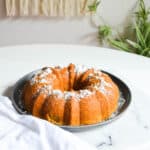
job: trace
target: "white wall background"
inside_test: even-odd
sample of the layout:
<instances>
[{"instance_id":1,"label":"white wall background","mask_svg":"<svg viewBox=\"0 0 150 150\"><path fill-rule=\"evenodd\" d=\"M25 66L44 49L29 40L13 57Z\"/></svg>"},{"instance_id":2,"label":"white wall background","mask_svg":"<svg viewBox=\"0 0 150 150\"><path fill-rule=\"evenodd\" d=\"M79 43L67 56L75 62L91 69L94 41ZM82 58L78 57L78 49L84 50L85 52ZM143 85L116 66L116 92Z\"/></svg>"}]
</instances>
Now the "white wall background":
<instances>
[{"instance_id":1,"label":"white wall background","mask_svg":"<svg viewBox=\"0 0 150 150\"><path fill-rule=\"evenodd\" d=\"M5 0L0 0L0 46L9 45L23 44L38 43L58 43L77 44L98 45L97 36L97 28L93 25L91 21L91 17L75 18L39 18L10 18L6 17L5 10ZM133 10L133 8L135 8L137 0L101 0L101 4L97 14L97 16L101 16L102 20L107 23L114 26L115 27L122 27L127 21L129 17L129 15ZM150 6L150 0L145 0L147 5ZM98 18L100 17L95 17Z\"/></svg>"}]
</instances>

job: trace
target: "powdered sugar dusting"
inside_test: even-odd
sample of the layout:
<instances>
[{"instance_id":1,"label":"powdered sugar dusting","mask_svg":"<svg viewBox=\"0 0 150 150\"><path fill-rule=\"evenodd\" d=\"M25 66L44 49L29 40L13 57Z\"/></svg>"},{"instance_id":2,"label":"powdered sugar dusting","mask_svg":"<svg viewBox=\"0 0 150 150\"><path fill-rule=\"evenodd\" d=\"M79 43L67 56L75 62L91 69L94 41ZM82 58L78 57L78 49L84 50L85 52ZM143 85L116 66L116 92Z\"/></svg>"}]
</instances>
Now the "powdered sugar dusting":
<instances>
[{"instance_id":1,"label":"powdered sugar dusting","mask_svg":"<svg viewBox=\"0 0 150 150\"><path fill-rule=\"evenodd\" d=\"M96 89L93 91L91 91L88 89L84 89L76 91L62 91L58 89L53 90L52 87L53 89L52 85L48 85L52 82L51 81L55 80L56 76L57 75L53 74L52 75L50 79L47 79L47 76L52 73L52 69L49 67L47 67L40 70L34 75L33 76L30 81L30 84L33 85L37 83L41 83L44 85L40 90L49 94L49 95L53 95L52 94L57 96L60 98L64 98L65 100L69 100L73 97L75 99L79 100L83 98L87 97L94 93L94 91L96 90L98 90L104 94L107 95L107 94L111 94L111 90L107 90L107 87L111 88L112 86L112 84L106 81L104 77L103 78L103 73L99 70L98 69L94 69L94 72L89 74L87 78L87 82L89 79L89 84L91 85L87 85L93 89ZM76 65L75 68L75 72L78 73L83 73L89 69L91 69L81 65ZM59 67L55 67L58 69L59 69Z\"/></svg>"},{"instance_id":2,"label":"powdered sugar dusting","mask_svg":"<svg viewBox=\"0 0 150 150\"><path fill-rule=\"evenodd\" d=\"M75 72L78 73L82 73L86 71L87 69L88 71L88 68L82 65L76 65L75 68Z\"/></svg>"},{"instance_id":3,"label":"powdered sugar dusting","mask_svg":"<svg viewBox=\"0 0 150 150\"><path fill-rule=\"evenodd\" d=\"M100 81L100 86L98 87L101 92L106 95L109 94L110 94L111 91L107 90L106 91L106 87L110 87L111 89L112 85L104 80L104 78L100 78L101 82Z\"/></svg>"},{"instance_id":4,"label":"powdered sugar dusting","mask_svg":"<svg viewBox=\"0 0 150 150\"><path fill-rule=\"evenodd\" d=\"M80 90L78 95L77 96L79 99L90 96L92 93L92 92L86 89L84 90Z\"/></svg>"},{"instance_id":5,"label":"powdered sugar dusting","mask_svg":"<svg viewBox=\"0 0 150 150\"><path fill-rule=\"evenodd\" d=\"M43 86L40 90L41 92L46 93L49 95L51 94L52 90L52 86L50 85L47 85Z\"/></svg>"},{"instance_id":6,"label":"powdered sugar dusting","mask_svg":"<svg viewBox=\"0 0 150 150\"><path fill-rule=\"evenodd\" d=\"M30 81L30 84L33 85L36 83L46 83L47 82L46 77L48 75L52 72L51 68L47 67L45 68L44 68L36 72L36 74L34 74Z\"/></svg>"},{"instance_id":7,"label":"powdered sugar dusting","mask_svg":"<svg viewBox=\"0 0 150 150\"><path fill-rule=\"evenodd\" d=\"M48 89L48 87L46 87L42 89L45 90L47 93L49 90L49 95L54 95L58 97L59 98L64 98L64 100L71 100L69 99L74 98L74 100L78 100L79 101L83 98L90 96L90 95L94 93L88 90L81 90L77 92L73 91L67 91L63 92L60 90L59 89L53 90Z\"/></svg>"},{"instance_id":8,"label":"powdered sugar dusting","mask_svg":"<svg viewBox=\"0 0 150 150\"><path fill-rule=\"evenodd\" d=\"M73 97L76 97L76 93L74 92L65 91L64 94L64 99L67 100L68 100Z\"/></svg>"},{"instance_id":9,"label":"powdered sugar dusting","mask_svg":"<svg viewBox=\"0 0 150 150\"><path fill-rule=\"evenodd\" d=\"M53 89L52 94L58 96L60 98L64 97L63 96L63 95L62 91L58 90L54 90Z\"/></svg>"},{"instance_id":10,"label":"powdered sugar dusting","mask_svg":"<svg viewBox=\"0 0 150 150\"><path fill-rule=\"evenodd\" d=\"M97 76L101 76L102 74L101 70L98 70L94 69L94 74Z\"/></svg>"},{"instance_id":11,"label":"powdered sugar dusting","mask_svg":"<svg viewBox=\"0 0 150 150\"><path fill-rule=\"evenodd\" d=\"M46 83L47 81L47 80L43 78L44 79L42 79L38 82L42 83Z\"/></svg>"},{"instance_id":12,"label":"powdered sugar dusting","mask_svg":"<svg viewBox=\"0 0 150 150\"><path fill-rule=\"evenodd\" d=\"M76 91L72 92L67 92L69 91L64 92L64 99L66 100L70 100L73 96L74 99L79 101L83 98L90 96L92 93L91 91L87 90L82 90L75 92Z\"/></svg>"},{"instance_id":13,"label":"powdered sugar dusting","mask_svg":"<svg viewBox=\"0 0 150 150\"><path fill-rule=\"evenodd\" d=\"M105 88L110 87L111 88L112 87L111 83L106 82L106 81L102 75L103 73L99 70L94 70L94 73L89 74L88 78L90 81L90 78L92 78L96 80L97 81L99 81L94 83L96 84L92 85L95 89L100 91L101 92L106 95L109 94L111 94L111 91L109 91Z\"/></svg>"},{"instance_id":14,"label":"powdered sugar dusting","mask_svg":"<svg viewBox=\"0 0 150 150\"><path fill-rule=\"evenodd\" d=\"M53 90L52 89L52 86L50 85L46 85L43 87L49 91Z\"/></svg>"}]
</instances>

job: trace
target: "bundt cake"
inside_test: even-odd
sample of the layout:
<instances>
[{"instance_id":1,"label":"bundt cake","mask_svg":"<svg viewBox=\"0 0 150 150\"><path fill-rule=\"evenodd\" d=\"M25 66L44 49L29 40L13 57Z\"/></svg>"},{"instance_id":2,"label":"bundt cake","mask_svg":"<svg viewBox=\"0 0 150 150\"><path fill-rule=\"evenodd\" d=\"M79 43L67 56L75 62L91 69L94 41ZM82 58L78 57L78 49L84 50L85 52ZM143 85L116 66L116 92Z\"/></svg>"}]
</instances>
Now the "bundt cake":
<instances>
[{"instance_id":1,"label":"bundt cake","mask_svg":"<svg viewBox=\"0 0 150 150\"><path fill-rule=\"evenodd\" d=\"M25 108L27 112L37 117L48 120L50 122L60 125L68 125L72 126L87 125L97 123L108 119L117 108L119 96L119 91L117 86L107 74L93 68L88 68L77 65L71 64L66 67L47 67L43 68L35 73L31 78L25 85L23 91L23 101Z\"/></svg>"}]
</instances>

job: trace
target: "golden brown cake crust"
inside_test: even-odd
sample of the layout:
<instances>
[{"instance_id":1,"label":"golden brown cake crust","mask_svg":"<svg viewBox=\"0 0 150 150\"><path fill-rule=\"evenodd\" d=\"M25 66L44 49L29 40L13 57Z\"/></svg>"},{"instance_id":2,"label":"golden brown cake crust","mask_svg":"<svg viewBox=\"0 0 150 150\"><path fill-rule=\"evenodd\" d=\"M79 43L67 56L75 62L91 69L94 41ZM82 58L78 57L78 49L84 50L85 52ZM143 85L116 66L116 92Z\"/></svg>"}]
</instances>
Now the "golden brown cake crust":
<instances>
[{"instance_id":1,"label":"golden brown cake crust","mask_svg":"<svg viewBox=\"0 0 150 150\"><path fill-rule=\"evenodd\" d=\"M70 64L66 67L47 67L43 68L36 73L25 85L23 91L23 99L26 110L34 116L48 120L50 122L61 125L68 125L75 126L91 124L97 123L107 119L112 115L112 113L116 111L118 104L119 94L119 90L117 86L108 75L104 73L97 69L84 67L79 65Z\"/></svg>"}]
</instances>

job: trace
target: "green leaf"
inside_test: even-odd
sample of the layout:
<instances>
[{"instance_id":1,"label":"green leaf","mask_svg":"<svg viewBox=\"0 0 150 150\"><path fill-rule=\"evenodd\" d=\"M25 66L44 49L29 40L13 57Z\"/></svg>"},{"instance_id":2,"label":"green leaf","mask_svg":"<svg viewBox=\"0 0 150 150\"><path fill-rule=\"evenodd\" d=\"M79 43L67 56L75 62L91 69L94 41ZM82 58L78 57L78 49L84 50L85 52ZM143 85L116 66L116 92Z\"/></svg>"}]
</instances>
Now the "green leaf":
<instances>
[{"instance_id":1,"label":"green leaf","mask_svg":"<svg viewBox=\"0 0 150 150\"><path fill-rule=\"evenodd\" d=\"M128 44L132 46L133 48L141 50L142 49L140 45L133 41L126 39L128 40L126 40Z\"/></svg>"},{"instance_id":2,"label":"green leaf","mask_svg":"<svg viewBox=\"0 0 150 150\"><path fill-rule=\"evenodd\" d=\"M146 47L145 40L138 26L137 25L136 23L135 27L137 39L138 40L137 43L138 41L141 45L141 46L145 48Z\"/></svg>"},{"instance_id":3,"label":"green leaf","mask_svg":"<svg viewBox=\"0 0 150 150\"><path fill-rule=\"evenodd\" d=\"M150 13L150 7L148 10L146 7L144 0L138 0L139 2L139 7L137 13L136 11L134 17L136 23L131 22L132 24L128 30L124 30L127 31L129 31L123 35L127 35L125 36L122 35L124 34L117 34L117 35L115 39L112 37L112 30L110 26L105 25L98 28L98 33L101 40L104 40L109 43L109 45L121 50L123 50L129 52L136 53L145 56L150 57L150 19L149 21Z\"/></svg>"},{"instance_id":4,"label":"green leaf","mask_svg":"<svg viewBox=\"0 0 150 150\"><path fill-rule=\"evenodd\" d=\"M147 49L142 50L140 54L146 56L148 55L150 51L150 46L149 48L145 48Z\"/></svg>"},{"instance_id":5,"label":"green leaf","mask_svg":"<svg viewBox=\"0 0 150 150\"><path fill-rule=\"evenodd\" d=\"M144 0L140 0L140 9L144 12L145 12L145 8L146 10Z\"/></svg>"},{"instance_id":6,"label":"green leaf","mask_svg":"<svg viewBox=\"0 0 150 150\"><path fill-rule=\"evenodd\" d=\"M93 4L89 6L88 7L89 11L94 12L96 12L98 5L99 7L100 1L96 0L95 0Z\"/></svg>"},{"instance_id":7,"label":"green leaf","mask_svg":"<svg viewBox=\"0 0 150 150\"><path fill-rule=\"evenodd\" d=\"M109 40L109 41L112 46L121 50L126 50L124 51L130 52L131 50L129 48L128 44L125 43L125 42L114 40L110 39L112 40Z\"/></svg>"},{"instance_id":8,"label":"green leaf","mask_svg":"<svg viewBox=\"0 0 150 150\"><path fill-rule=\"evenodd\" d=\"M150 40L149 37L150 39L150 24L148 24L145 30L147 31L145 31L145 35L144 39L145 37L145 41L147 44L147 40Z\"/></svg>"},{"instance_id":9,"label":"green leaf","mask_svg":"<svg viewBox=\"0 0 150 150\"><path fill-rule=\"evenodd\" d=\"M112 33L111 27L105 25L103 26L99 26L99 36L103 38L105 38L111 35Z\"/></svg>"},{"instance_id":10,"label":"green leaf","mask_svg":"<svg viewBox=\"0 0 150 150\"><path fill-rule=\"evenodd\" d=\"M147 46L150 47L150 35L147 41Z\"/></svg>"},{"instance_id":11,"label":"green leaf","mask_svg":"<svg viewBox=\"0 0 150 150\"><path fill-rule=\"evenodd\" d=\"M147 55L147 57L150 57L150 50Z\"/></svg>"}]
</instances>

